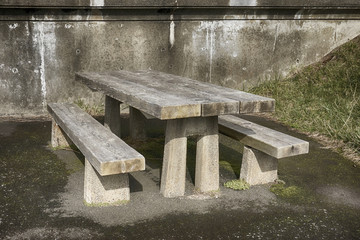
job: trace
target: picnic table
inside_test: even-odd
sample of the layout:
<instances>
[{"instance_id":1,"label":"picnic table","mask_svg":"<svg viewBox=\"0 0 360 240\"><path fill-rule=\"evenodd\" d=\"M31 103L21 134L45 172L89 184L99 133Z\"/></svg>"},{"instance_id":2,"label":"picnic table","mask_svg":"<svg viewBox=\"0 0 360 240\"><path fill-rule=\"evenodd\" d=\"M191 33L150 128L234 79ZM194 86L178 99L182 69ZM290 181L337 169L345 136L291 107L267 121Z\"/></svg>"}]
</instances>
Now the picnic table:
<instances>
[{"instance_id":1,"label":"picnic table","mask_svg":"<svg viewBox=\"0 0 360 240\"><path fill-rule=\"evenodd\" d=\"M90 89L103 92L106 96L105 107L105 124L120 137L120 103L128 104L130 108L130 131L133 137L143 137L145 117L143 113L148 114L156 118L167 121L166 125L164 155L162 171L160 192L166 197L184 196L185 190L186 160L187 136L198 136L197 143L195 181L195 188L201 192L217 191L219 187L219 160L218 115L274 111L274 99L264 97L208 83L156 71L139 71L135 72L121 71L101 72L82 72L76 74L76 79L87 85Z\"/></svg>"}]
</instances>

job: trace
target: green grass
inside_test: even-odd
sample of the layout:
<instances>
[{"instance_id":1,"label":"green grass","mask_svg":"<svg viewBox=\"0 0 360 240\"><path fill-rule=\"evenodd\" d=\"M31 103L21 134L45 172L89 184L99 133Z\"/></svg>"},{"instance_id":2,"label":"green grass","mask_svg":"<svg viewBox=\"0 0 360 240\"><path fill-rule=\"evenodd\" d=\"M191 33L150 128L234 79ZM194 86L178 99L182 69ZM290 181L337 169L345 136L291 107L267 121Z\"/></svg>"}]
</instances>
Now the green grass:
<instances>
[{"instance_id":1,"label":"green grass","mask_svg":"<svg viewBox=\"0 0 360 240\"><path fill-rule=\"evenodd\" d=\"M336 49L328 55L319 63L306 67L300 72L286 79L277 79L266 82L252 89L251 92L261 95L273 97L276 101L276 111L273 115L280 121L303 132L318 133L328 136L332 139L341 140L360 153L360 47L360 36Z\"/></svg>"},{"instance_id":2,"label":"green grass","mask_svg":"<svg viewBox=\"0 0 360 240\"><path fill-rule=\"evenodd\" d=\"M105 111L104 105L91 105L84 102L84 100L80 99L79 99L74 102L74 103L80 107L83 110L89 114L93 116L97 116L104 115Z\"/></svg>"}]
</instances>

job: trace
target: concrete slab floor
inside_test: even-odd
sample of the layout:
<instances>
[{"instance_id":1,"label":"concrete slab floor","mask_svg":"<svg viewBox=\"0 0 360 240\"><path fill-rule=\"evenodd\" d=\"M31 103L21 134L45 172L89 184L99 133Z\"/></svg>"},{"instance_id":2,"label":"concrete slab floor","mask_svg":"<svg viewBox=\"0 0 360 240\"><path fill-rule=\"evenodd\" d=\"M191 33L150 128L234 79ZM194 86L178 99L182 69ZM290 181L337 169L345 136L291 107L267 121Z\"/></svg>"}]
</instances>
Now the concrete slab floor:
<instances>
[{"instance_id":1,"label":"concrete slab floor","mask_svg":"<svg viewBox=\"0 0 360 240\"><path fill-rule=\"evenodd\" d=\"M241 147L237 142L221 136L220 155L220 192L211 197L193 193L195 150L195 141L188 141L188 164L186 196L178 198L163 198L159 192L159 186L163 148L163 123L152 120L147 123L151 138L144 142L127 141L145 155L147 162L146 171L131 174L131 202L125 205L112 207L86 207L83 202L83 157L77 152L66 150L54 150L49 147L51 127L50 121L39 121L25 122L0 120L0 239L237 239L360 239L360 168L305 136L290 132L290 134L310 141L310 154L279 160L279 177L287 184L273 186L270 192L270 185L256 186L244 191L236 191L222 187L225 182L238 177L241 155ZM248 117L262 124L280 131L289 133L286 128L276 123L254 117ZM121 119L125 122L123 130L127 128L126 119Z\"/></svg>"}]
</instances>

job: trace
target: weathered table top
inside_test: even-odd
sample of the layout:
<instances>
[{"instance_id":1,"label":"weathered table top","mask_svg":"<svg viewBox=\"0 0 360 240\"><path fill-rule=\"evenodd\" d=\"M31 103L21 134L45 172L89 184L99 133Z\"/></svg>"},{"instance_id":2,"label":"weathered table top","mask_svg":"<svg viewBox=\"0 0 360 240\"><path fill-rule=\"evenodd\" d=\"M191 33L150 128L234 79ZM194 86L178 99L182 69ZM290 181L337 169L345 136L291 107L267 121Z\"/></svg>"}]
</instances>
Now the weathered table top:
<instances>
[{"instance_id":1,"label":"weathered table top","mask_svg":"<svg viewBox=\"0 0 360 240\"><path fill-rule=\"evenodd\" d=\"M201 117L231 114L274 111L275 102L274 99L264 97L204 82L160 72L152 71L140 71L136 72L120 71L114 71L105 73L87 72L76 73L76 79L86 84L90 89L101 91L105 94L111 97L162 120L193 117Z\"/></svg>"}]
</instances>

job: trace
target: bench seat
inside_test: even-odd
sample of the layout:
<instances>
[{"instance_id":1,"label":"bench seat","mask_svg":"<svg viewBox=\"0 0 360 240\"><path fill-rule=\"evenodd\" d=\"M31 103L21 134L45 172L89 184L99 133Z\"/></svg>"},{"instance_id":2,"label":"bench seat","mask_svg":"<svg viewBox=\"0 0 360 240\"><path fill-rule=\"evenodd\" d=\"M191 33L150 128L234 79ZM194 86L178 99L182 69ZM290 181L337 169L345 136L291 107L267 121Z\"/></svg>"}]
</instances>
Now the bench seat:
<instances>
[{"instance_id":1,"label":"bench seat","mask_svg":"<svg viewBox=\"0 0 360 240\"><path fill-rule=\"evenodd\" d=\"M85 189L84 194L86 202L91 203L108 203L129 200L129 194L128 177L126 173L143 170L145 169L145 160L143 156L129 146L107 128L101 124L88 114L75 105L68 103L49 103L48 110L53 119L52 142L52 147L57 147L65 145L69 145L69 139L80 150L85 157Z\"/></svg>"},{"instance_id":2,"label":"bench seat","mask_svg":"<svg viewBox=\"0 0 360 240\"><path fill-rule=\"evenodd\" d=\"M218 121L219 125L219 132L222 134L239 141L244 145L243 159L241 168L240 177L246 181L251 185L262 184L272 182L277 179L277 160L283 158L308 153L309 149L309 143L300 139L288 135L262 126L233 115L224 115L219 117Z\"/></svg>"}]
</instances>

